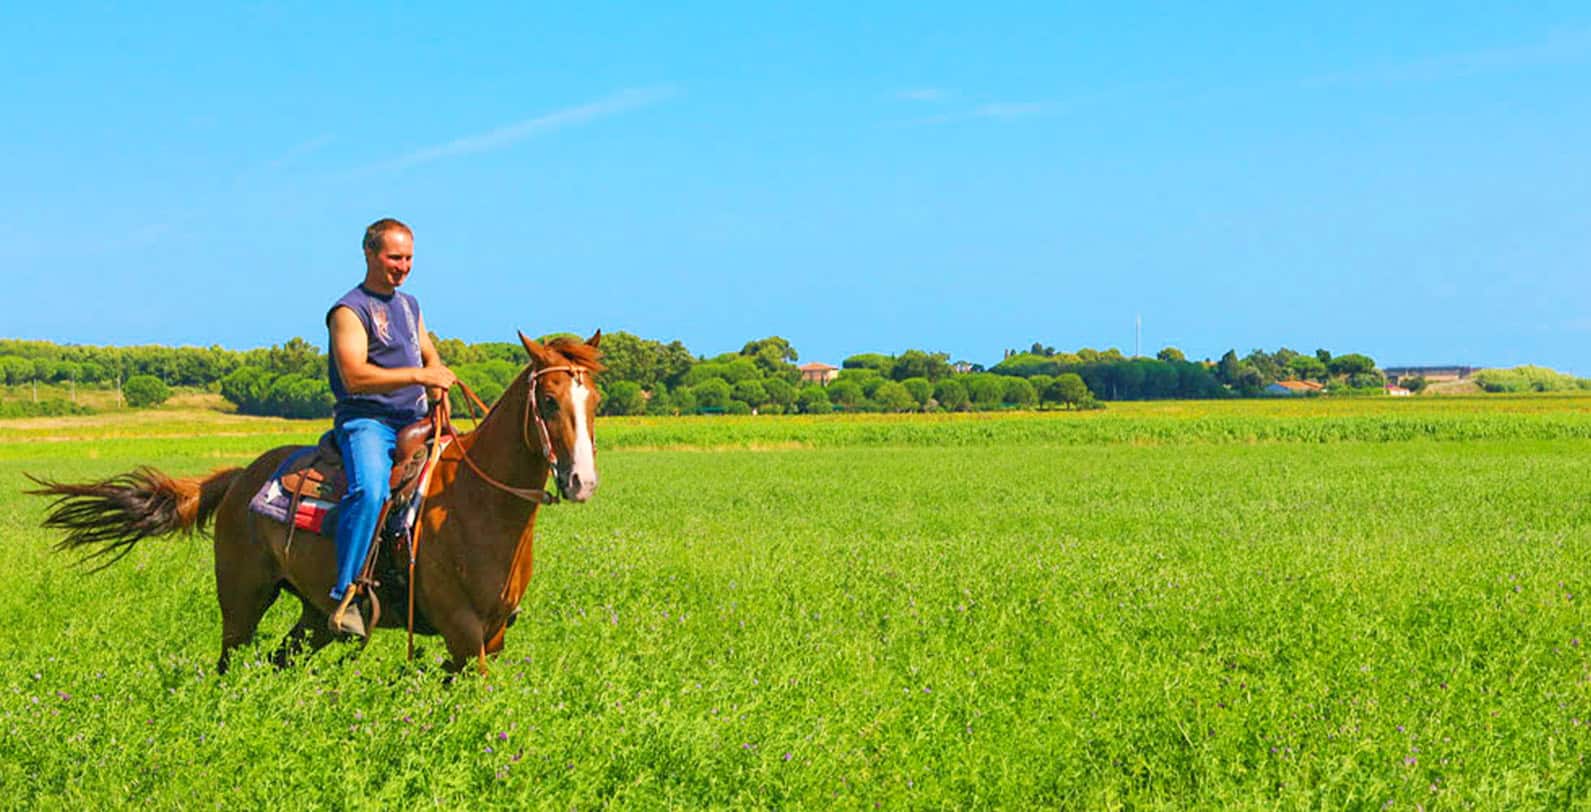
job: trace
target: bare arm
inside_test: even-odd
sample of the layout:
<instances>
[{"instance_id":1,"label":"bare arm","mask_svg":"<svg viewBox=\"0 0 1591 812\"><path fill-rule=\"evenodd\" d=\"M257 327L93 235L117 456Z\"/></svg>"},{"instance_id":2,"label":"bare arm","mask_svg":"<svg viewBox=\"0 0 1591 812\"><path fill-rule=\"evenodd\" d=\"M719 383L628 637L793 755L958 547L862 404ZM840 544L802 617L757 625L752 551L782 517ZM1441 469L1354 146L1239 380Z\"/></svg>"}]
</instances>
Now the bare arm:
<instances>
[{"instance_id":1,"label":"bare arm","mask_svg":"<svg viewBox=\"0 0 1591 812\"><path fill-rule=\"evenodd\" d=\"M438 388L450 387L455 380L452 372L442 365L428 337L422 331L420 340L422 357L425 366L388 369L369 363L367 355L368 336L356 315L346 307L337 307L330 316L331 362L335 363L347 390L355 394L380 394L417 384Z\"/></svg>"}]
</instances>

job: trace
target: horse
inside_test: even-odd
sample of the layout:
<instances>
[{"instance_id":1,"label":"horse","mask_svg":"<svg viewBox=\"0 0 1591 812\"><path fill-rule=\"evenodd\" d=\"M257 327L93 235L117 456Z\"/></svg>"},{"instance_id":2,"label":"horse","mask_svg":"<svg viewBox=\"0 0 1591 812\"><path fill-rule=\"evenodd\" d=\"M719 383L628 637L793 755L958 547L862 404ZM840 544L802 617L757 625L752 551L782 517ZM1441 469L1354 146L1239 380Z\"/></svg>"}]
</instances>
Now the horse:
<instances>
[{"instance_id":1,"label":"horse","mask_svg":"<svg viewBox=\"0 0 1591 812\"><path fill-rule=\"evenodd\" d=\"M460 435L437 456L419 517L409 609L423 620L410 629L441 635L450 656L445 670L457 674L473 659L484 675L488 657L500 651L531 576L534 525L539 506L558 500L544 489L550 473L564 499L578 503L589 500L597 487L593 427L599 396L593 377L602 370L599 329L590 339L558 338L542 344L518 335L531 360L473 429ZM226 673L233 650L252 642L260 620L285 589L301 602L300 618L269 657L279 668L334 641L327 619L339 606L329 595L336 575L334 539L274 522L251 512L249 502L283 462L306 447L285 445L264 453L246 467L221 469L204 476L176 480L148 466L92 484L63 484L35 477L37 495L56 496L44 525L70 531L55 548L84 552L91 558L111 554L108 567L144 538L202 530L212 518L216 591L222 617L221 651L216 672ZM378 627L405 627L395 611L379 618Z\"/></svg>"}]
</instances>

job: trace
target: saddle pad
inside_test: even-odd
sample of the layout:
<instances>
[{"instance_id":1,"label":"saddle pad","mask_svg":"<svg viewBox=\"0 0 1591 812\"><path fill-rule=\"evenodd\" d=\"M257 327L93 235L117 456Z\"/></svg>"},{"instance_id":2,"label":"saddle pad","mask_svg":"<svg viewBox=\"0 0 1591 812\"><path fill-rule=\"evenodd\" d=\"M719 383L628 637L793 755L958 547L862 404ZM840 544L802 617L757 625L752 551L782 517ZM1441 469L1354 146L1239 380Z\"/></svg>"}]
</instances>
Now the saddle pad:
<instances>
[{"instance_id":1,"label":"saddle pad","mask_svg":"<svg viewBox=\"0 0 1591 812\"><path fill-rule=\"evenodd\" d=\"M285 525L289 520L288 511L293 508L293 492L283 487L282 479L284 472L294 470L314 448L309 448L296 453L282 463L250 501L250 511ZM291 519L297 528L324 535L323 530L334 530L337 502L316 498L320 491L306 488Z\"/></svg>"}]
</instances>

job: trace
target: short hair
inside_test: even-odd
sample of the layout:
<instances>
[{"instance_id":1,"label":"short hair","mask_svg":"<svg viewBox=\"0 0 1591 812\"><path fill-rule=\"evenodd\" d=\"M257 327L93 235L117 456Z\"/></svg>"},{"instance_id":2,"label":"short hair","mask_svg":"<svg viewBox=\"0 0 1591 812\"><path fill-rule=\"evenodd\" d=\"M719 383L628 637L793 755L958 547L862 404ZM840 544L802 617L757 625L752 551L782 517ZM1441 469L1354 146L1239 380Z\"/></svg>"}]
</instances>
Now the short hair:
<instances>
[{"instance_id":1,"label":"short hair","mask_svg":"<svg viewBox=\"0 0 1591 812\"><path fill-rule=\"evenodd\" d=\"M370 225L365 229L362 245L363 250L367 253L378 253L383 246L384 234L391 230L399 230L413 236L412 229L402 222L394 218L381 218Z\"/></svg>"}]
</instances>

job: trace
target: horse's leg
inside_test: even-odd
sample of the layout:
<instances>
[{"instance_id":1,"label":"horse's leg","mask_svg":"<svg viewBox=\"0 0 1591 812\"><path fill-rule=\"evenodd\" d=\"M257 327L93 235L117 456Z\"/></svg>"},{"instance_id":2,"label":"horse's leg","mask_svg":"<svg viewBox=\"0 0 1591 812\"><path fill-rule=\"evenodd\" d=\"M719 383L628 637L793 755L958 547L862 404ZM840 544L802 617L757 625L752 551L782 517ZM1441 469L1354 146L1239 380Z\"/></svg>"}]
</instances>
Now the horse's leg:
<instances>
[{"instance_id":1,"label":"horse's leg","mask_svg":"<svg viewBox=\"0 0 1591 812\"><path fill-rule=\"evenodd\" d=\"M255 522L248 508L249 500L280 462L297 451L295 447L282 447L266 453L250 464L230 485L216 509L214 519L214 554L217 595L222 614L222 647L217 667L218 673L226 673L232 650L251 641L262 617L276 599L282 586L282 570L271 550L273 542L284 532L263 521Z\"/></svg>"},{"instance_id":2,"label":"horse's leg","mask_svg":"<svg viewBox=\"0 0 1591 812\"><path fill-rule=\"evenodd\" d=\"M300 618L293 628L289 631L269 658L273 665L279 669L287 667L294 658L319 651L335 639L328 627L328 616L309 602L301 599L302 607Z\"/></svg>"},{"instance_id":3,"label":"horse's leg","mask_svg":"<svg viewBox=\"0 0 1591 812\"><path fill-rule=\"evenodd\" d=\"M218 527L215 546L215 560L217 595L222 615L222 648L217 668L218 673L226 673L232 650L251 641L260 621L278 596L281 586L274 562L263 546L226 534Z\"/></svg>"},{"instance_id":4,"label":"horse's leg","mask_svg":"<svg viewBox=\"0 0 1591 812\"><path fill-rule=\"evenodd\" d=\"M217 589L222 615L222 647L217 666L217 674L225 674L228 669L231 654L234 649L250 643L260 621L274 602L279 592L279 584L273 580L222 577L218 567Z\"/></svg>"},{"instance_id":5,"label":"horse's leg","mask_svg":"<svg viewBox=\"0 0 1591 812\"><path fill-rule=\"evenodd\" d=\"M456 674L462 671L474 661L485 674L484 658L485 642L482 620L472 611L462 607L448 614L439 622L433 617L433 623L442 637L451 657L443 668L451 674Z\"/></svg>"}]
</instances>

